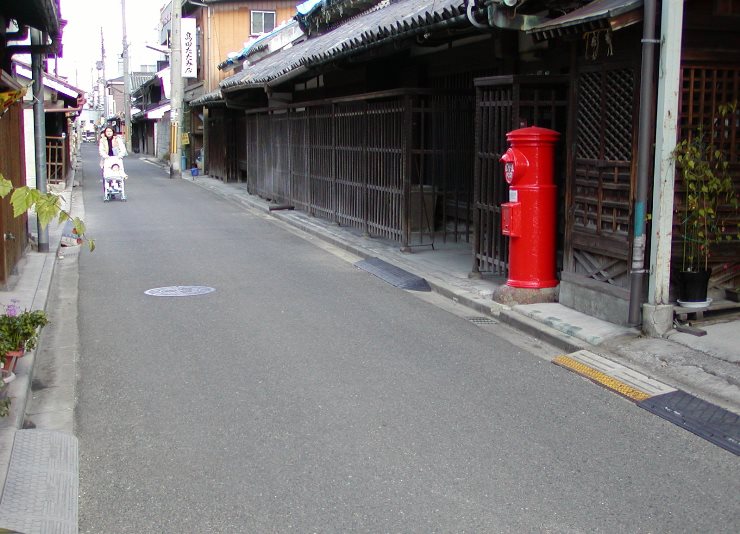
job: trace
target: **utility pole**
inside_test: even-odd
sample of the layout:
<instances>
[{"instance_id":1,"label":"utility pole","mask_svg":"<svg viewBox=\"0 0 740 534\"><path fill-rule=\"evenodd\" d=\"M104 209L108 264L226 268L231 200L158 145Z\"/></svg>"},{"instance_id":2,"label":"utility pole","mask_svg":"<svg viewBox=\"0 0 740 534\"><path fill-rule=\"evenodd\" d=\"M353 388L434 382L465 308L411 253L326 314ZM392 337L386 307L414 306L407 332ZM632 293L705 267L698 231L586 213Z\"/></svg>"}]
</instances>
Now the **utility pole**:
<instances>
[{"instance_id":1,"label":"utility pole","mask_svg":"<svg viewBox=\"0 0 740 534\"><path fill-rule=\"evenodd\" d=\"M648 301L643 307L643 324L650 325L650 330L642 328L652 335L662 336L673 328L673 307L670 301L670 271L673 222L675 175L675 162L673 154L676 145L681 87L681 39L683 31L684 0L664 0L661 4L661 38L657 106L657 115L660 119L657 123L655 142L651 237Z\"/></svg>"},{"instance_id":2,"label":"utility pole","mask_svg":"<svg viewBox=\"0 0 740 534\"><path fill-rule=\"evenodd\" d=\"M45 127L44 95L42 54L36 51L42 46L42 36L39 30L31 29L31 45L36 48L32 53L32 69L34 102L33 107L35 159L36 188L42 195L47 192L46 132ZM48 227L43 228L37 216L38 252L49 252L49 240Z\"/></svg>"},{"instance_id":3,"label":"utility pole","mask_svg":"<svg viewBox=\"0 0 740 534\"><path fill-rule=\"evenodd\" d=\"M100 83L102 83L103 111L103 128L107 122L108 117L107 104L107 85L105 75L105 53L103 31L102 26L100 31L101 37L101 78Z\"/></svg>"},{"instance_id":4,"label":"utility pole","mask_svg":"<svg viewBox=\"0 0 740 534\"><path fill-rule=\"evenodd\" d=\"M181 55L180 30L181 26L182 0L172 0L171 32L170 39L170 71L171 85L170 104L171 108L170 113L170 178L177 178L181 177L179 146L181 133L180 122L181 109L182 105L183 83L181 68Z\"/></svg>"},{"instance_id":5,"label":"utility pole","mask_svg":"<svg viewBox=\"0 0 740 534\"><path fill-rule=\"evenodd\" d=\"M124 99L125 141L126 150L130 153L132 152L131 141L131 84L129 68L129 57L126 28L126 17L125 0L121 0L122 17L123 53Z\"/></svg>"}]
</instances>

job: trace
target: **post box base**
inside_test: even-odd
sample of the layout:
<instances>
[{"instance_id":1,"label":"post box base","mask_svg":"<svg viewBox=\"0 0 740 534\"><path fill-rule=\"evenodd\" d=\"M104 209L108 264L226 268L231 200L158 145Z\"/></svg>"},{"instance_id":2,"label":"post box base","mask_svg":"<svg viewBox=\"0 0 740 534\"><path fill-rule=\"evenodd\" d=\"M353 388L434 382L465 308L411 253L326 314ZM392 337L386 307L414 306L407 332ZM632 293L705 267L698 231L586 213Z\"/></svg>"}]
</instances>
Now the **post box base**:
<instances>
[{"instance_id":1,"label":"post box base","mask_svg":"<svg viewBox=\"0 0 740 534\"><path fill-rule=\"evenodd\" d=\"M493 293L492 297L494 301L511 306L519 304L528 304L554 302L558 302L559 291L559 287L539 288L519 288L506 285L497 288Z\"/></svg>"},{"instance_id":2,"label":"post box base","mask_svg":"<svg viewBox=\"0 0 740 534\"><path fill-rule=\"evenodd\" d=\"M523 280L509 279L506 283L507 286L518 288L531 289L542 289L554 287L558 285L559 281L556 279L549 279L532 281L530 280Z\"/></svg>"}]
</instances>

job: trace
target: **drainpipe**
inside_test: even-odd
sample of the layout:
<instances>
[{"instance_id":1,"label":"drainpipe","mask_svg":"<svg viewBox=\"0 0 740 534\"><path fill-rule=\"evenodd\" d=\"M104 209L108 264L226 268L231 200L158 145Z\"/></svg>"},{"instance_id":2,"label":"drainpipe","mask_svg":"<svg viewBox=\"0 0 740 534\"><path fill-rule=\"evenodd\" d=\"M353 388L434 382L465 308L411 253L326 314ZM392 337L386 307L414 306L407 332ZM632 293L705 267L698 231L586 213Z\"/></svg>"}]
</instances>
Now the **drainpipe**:
<instances>
[{"instance_id":1,"label":"drainpipe","mask_svg":"<svg viewBox=\"0 0 740 534\"><path fill-rule=\"evenodd\" d=\"M643 282L645 274L646 228L646 209L650 179L648 175L650 164L650 154L653 137L652 133L655 119L654 88L654 68L655 46L661 42L655 38L656 0L645 0L644 5L640 99L639 132L637 167L637 186L634 210L634 226L633 237L629 311L628 321L630 325L639 325L641 321L641 309L643 298Z\"/></svg>"}]
</instances>

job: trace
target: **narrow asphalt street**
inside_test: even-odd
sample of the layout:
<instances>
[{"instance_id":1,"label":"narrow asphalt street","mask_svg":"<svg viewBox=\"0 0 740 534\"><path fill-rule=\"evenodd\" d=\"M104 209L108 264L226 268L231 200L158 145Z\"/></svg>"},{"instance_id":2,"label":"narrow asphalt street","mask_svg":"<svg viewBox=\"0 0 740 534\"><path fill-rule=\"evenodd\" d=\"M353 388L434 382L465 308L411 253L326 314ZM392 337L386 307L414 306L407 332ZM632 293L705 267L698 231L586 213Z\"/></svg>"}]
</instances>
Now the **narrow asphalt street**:
<instances>
[{"instance_id":1,"label":"narrow asphalt street","mask_svg":"<svg viewBox=\"0 0 740 534\"><path fill-rule=\"evenodd\" d=\"M404 292L353 266L348 255L301 236L266 215L233 204L134 156L126 159L128 202L103 202L95 145L83 146L85 222L98 248L80 253L78 318L80 342L75 430L80 446L80 533L443 532L729 532L737 530L740 481L737 457L548 362L548 349L501 325L479 326L448 310L440 297ZM205 286L213 292L188 296L150 296L144 291L170 286Z\"/></svg>"}]
</instances>

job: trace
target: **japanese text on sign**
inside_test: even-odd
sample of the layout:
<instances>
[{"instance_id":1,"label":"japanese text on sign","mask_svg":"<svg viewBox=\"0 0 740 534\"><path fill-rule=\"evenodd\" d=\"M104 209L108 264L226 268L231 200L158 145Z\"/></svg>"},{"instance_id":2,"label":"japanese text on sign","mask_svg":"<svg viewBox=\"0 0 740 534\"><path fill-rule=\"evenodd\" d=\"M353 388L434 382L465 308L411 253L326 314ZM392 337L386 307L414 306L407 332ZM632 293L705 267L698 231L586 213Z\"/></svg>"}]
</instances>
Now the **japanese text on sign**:
<instances>
[{"instance_id":1,"label":"japanese text on sign","mask_svg":"<svg viewBox=\"0 0 740 534\"><path fill-rule=\"evenodd\" d=\"M196 20L193 18L181 18L181 25L182 77L187 78L197 78L196 24Z\"/></svg>"}]
</instances>

